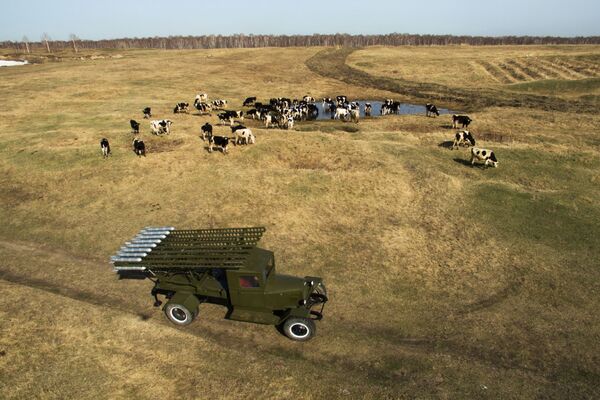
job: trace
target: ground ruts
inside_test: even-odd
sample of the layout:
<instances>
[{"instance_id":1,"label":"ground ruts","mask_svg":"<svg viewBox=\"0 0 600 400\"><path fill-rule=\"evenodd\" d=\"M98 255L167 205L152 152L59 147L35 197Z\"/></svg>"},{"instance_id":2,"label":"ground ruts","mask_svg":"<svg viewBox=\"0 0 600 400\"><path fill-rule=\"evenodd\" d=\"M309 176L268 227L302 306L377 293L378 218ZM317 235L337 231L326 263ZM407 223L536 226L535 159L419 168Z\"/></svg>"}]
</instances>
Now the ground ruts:
<instances>
[{"instance_id":1,"label":"ground ruts","mask_svg":"<svg viewBox=\"0 0 600 400\"><path fill-rule=\"evenodd\" d=\"M453 88L444 85L433 83L413 82L408 80L375 76L347 65L346 60L349 55L358 49L353 48L324 49L304 62L311 71L328 78L336 79L348 84L368 87L392 92L423 102L434 102L452 108L457 108L471 112L476 111L489 107L523 107L548 111L561 111L579 113L596 113L596 108L593 104L581 101L569 101L552 97L508 92L502 90L479 88L475 89Z\"/></svg>"}]
</instances>

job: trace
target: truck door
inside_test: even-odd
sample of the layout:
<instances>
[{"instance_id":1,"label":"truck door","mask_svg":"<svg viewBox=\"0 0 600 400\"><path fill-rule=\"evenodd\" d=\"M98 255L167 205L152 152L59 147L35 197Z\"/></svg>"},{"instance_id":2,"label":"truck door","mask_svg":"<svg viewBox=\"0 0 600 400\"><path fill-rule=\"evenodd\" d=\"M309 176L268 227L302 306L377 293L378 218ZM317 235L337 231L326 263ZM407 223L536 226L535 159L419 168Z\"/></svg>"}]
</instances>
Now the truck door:
<instances>
[{"instance_id":1,"label":"truck door","mask_svg":"<svg viewBox=\"0 0 600 400\"><path fill-rule=\"evenodd\" d=\"M229 289L232 305L247 308L261 309L265 307L264 296L264 281L260 273L236 271L228 271L227 274L228 275Z\"/></svg>"}]
</instances>

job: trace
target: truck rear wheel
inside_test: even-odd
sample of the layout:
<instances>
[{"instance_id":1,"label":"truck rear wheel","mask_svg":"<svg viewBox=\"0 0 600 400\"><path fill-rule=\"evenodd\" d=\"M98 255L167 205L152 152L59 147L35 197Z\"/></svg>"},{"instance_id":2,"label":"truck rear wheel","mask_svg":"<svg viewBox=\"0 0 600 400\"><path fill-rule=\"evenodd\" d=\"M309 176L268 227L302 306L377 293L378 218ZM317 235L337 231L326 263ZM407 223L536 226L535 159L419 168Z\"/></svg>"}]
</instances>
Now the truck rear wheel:
<instances>
[{"instance_id":1,"label":"truck rear wheel","mask_svg":"<svg viewBox=\"0 0 600 400\"><path fill-rule=\"evenodd\" d=\"M184 326L190 324L195 318L198 313L197 309L193 312L187 308L183 305L169 302L165 307L165 313L168 319L173 323L180 326Z\"/></svg>"},{"instance_id":2,"label":"truck rear wheel","mask_svg":"<svg viewBox=\"0 0 600 400\"><path fill-rule=\"evenodd\" d=\"M298 318L294 317L286 320L283 324L283 331L286 336L291 339L297 341L307 341L311 339L316 333L316 327L315 323L311 319L303 318Z\"/></svg>"}]
</instances>

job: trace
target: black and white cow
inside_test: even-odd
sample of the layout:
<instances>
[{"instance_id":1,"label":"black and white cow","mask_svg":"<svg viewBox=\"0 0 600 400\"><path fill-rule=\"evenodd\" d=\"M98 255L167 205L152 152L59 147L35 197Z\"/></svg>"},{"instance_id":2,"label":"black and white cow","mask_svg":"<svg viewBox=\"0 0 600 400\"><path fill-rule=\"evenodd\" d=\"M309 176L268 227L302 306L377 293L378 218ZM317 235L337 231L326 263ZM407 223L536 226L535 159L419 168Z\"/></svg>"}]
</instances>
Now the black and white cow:
<instances>
[{"instance_id":1,"label":"black and white cow","mask_svg":"<svg viewBox=\"0 0 600 400\"><path fill-rule=\"evenodd\" d=\"M134 120L130 120L130 125L132 129L133 133L139 133L139 128L140 124L136 121Z\"/></svg>"},{"instance_id":2,"label":"black and white cow","mask_svg":"<svg viewBox=\"0 0 600 400\"><path fill-rule=\"evenodd\" d=\"M254 108L249 110L246 113L247 116L252 118L253 119L260 118L260 111L258 111L258 110Z\"/></svg>"},{"instance_id":3,"label":"black and white cow","mask_svg":"<svg viewBox=\"0 0 600 400\"><path fill-rule=\"evenodd\" d=\"M151 108L149 107L147 107L143 109L144 120L145 119L150 118L152 116L151 112Z\"/></svg>"},{"instance_id":4,"label":"black and white cow","mask_svg":"<svg viewBox=\"0 0 600 400\"><path fill-rule=\"evenodd\" d=\"M217 116L219 120L219 124L221 125L228 124L231 126L233 126L234 115L229 113L230 112L222 112L224 113L219 113Z\"/></svg>"},{"instance_id":5,"label":"black and white cow","mask_svg":"<svg viewBox=\"0 0 600 400\"><path fill-rule=\"evenodd\" d=\"M236 145L240 144L246 145L255 143L255 137L251 130L247 128L240 128L242 129L238 129L235 131L235 135L234 144Z\"/></svg>"},{"instance_id":6,"label":"black and white cow","mask_svg":"<svg viewBox=\"0 0 600 400\"><path fill-rule=\"evenodd\" d=\"M189 108L189 103L181 102L182 103L177 103L173 111L175 113L187 113Z\"/></svg>"},{"instance_id":7,"label":"black and white cow","mask_svg":"<svg viewBox=\"0 0 600 400\"><path fill-rule=\"evenodd\" d=\"M243 111L225 110L220 114L224 114L227 118L239 118L243 119L244 117L244 113Z\"/></svg>"},{"instance_id":8,"label":"black and white cow","mask_svg":"<svg viewBox=\"0 0 600 400\"><path fill-rule=\"evenodd\" d=\"M498 161L493 151L491 150L474 147L471 150L471 165L473 165L476 161L484 163L484 167L490 165L494 167L498 167Z\"/></svg>"},{"instance_id":9,"label":"black and white cow","mask_svg":"<svg viewBox=\"0 0 600 400\"><path fill-rule=\"evenodd\" d=\"M135 138L133 141L133 150L135 154L141 157L143 154L144 158L146 156L145 145L143 141L139 139Z\"/></svg>"},{"instance_id":10,"label":"black and white cow","mask_svg":"<svg viewBox=\"0 0 600 400\"><path fill-rule=\"evenodd\" d=\"M336 98L338 105L338 106L346 103L347 101L347 96L343 95L340 95L336 97Z\"/></svg>"},{"instance_id":11,"label":"black and white cow","mask_svg":"<svg viewBox=\"0 0 600 400\"><path fill-rule=\"evenodd\" d=\"M315 102L315 98L307 95L303 97L303 101L307 103L313 103Z\"/></svg>"},{"instance_id":12,"label":"black and white cow","mask_svg":"<svg viewBox=\"0 0 600 400\"><path fill-rule=\"evenodd\" d=\"M111 153L110 146L108 139L104 138L100 140L100 145L103 156L103 158L107 158L110 154Z\"/></svg>"},{"instance_id":13,"label":"black and white cow","mask_svg":"<svg viewBox=\"0 0 600 400\"><path fill-rule=\"evenodd\" d=\"M212 136L213 128L211 124L207 122L201 127L202 137L203 140L206 140L207 136Z\"/></svg>"},{"instance_id":14,"label":"black and white cow","mask_svg":"<svg viewBox=\"0 0 600 400\"><path fill-rule=\"evenodd\" d=\"M335 113L332 117L332 119L336 119L347 120L350 116L350 112L348 108L342 107L337 107Z\"/></svg>"},{"instance_id":15,"label":"black and white cow","mask_svg":"<svg viewBox=\"0 0 600 400\"><path fill-rule=\"evenodd\" d=\"M249 106L255 103L255 102L257 98L255 97L248 97L244 100L243 105L244 106Z\"/></svg>"},{"instance_id":16,"label":"black and white cow","mask_svg":"<svg viewBox=\"0 0 600 400\"><path fill-rule=\"evenodd\" d=\"M267 113L269 114L264 115L265 121L265 128L268 128L273 125L278 126L282 120L282 116L278 114L271 113Z\"/></svg>"},{"instance_id":17,"label":"black and white cow","mask_svg":"<svg viewBox=\"0 0 600 400\"><path fill-rule=\"evenodd\" d=\"M289 129L293 129L294 123L294 118L292 116L286 117L283 122L284 129L285 128L289 130Z\"/></svg>"},{"instance_id":18,"label":"black and white cow","mask_svg":"<svg viewBox=\"0 0 600 400\"><path fill-rule=\"evenodd\" d=\"M365 117L370 117L372 112L372 105L369 103L365 103Z\"/></svg>"},{"instance_id":19,"label":"black and white cow","mask_svg":"<svg viewBox=\"0 0 600 400\"><path fill-rule=\"evenodd\" d=\"M202 113L209 113L212 107L210 104L203 102L196 101L194 104L194 107L199 111Z\"/></svg>"},{"instance_id":20,"label":"black and white cow","mask_svg":"<svg viewBox=\"0 0 600 400\"><path fill-rule=\"evenodd\" d=\"M386 99L382 105L380 111L380 113L383 117L383 115L394 114L399 114L400 112L401 103L392 99Z\"/></svg>"},{"instance_id":21,"label":"black and white cow","mask_svg":"<svg viewBox=\"0 0 600 400\"><path fill-rule=\"evenodd\" d=\"M476 142L474 137L473 136L470 131L465 130L465 131L456 132L454 141L451 149L458 148L459 146L465 144L463 145L470 146L468 145L475 146Z\"/></svg>"},{"instance_id":22,"label":"black and white cow","mask_svg":"<svg viewBox=\"0 0 600 400\"><path fill-rule=\"evenodd\" d=\"M230 139L229 137L221 136L214 136L211 134L212 135L208 135L208 143L209 141L208 151L211 152L213 151L213 146L215 146L222 149L222 151L225 155L227 152L227 148L229 144Z\"/></svg>"},{"instance_id":23,"label":"black and white cow","mask_svg":"<svg viewBox=\"0 0 600 400\"><path fill-rule=\"evenodd\" d=\"M438 116L440 115L438 110L436 106L434 104L428 103L425 105L426 109L426 115L428 118L431 114L432 116L434 115Z\"/></svg>"},{"instance_id":24,"label":"black and white cow","mask_svg":"<svg viewBox=\"0 0 600 400\"><path fill-rule=\"evenodd\" d=\"M351 120L357 123L359 123L360 113L360 109L358 108L352 108L349 110L350 118Z\"/></svg>"},{"instance_id":25,"label":"black and white cow","mask_svg":"<svg viewBox=\"0 0 600 400\"><path fill-rule=\"evenodd\" d=\"M227 105L227 100L221 99L215 99L217 100L213 100L212 103L213 107L217 108L221 108Z\"/></svg>"},{"instance_id":26,"label":"black and white cow","mask_svg":"<svg viewBox=\"0 0 600 400\"><path fill-rule=\"evenodd\" d=\"M462 124L462 128L467 128L472 121L472 119L465 115L459 115L454 114L452 117L453 124L453 128L458 128L458 124Z\"/></svg>"},{"instance_id":27,"label":"black and white cow","mask_svg":"<svg viewBox=\"0 0 600 400\"><path fill-rule=\"evenodd\" d=\"M163 134L163 133L168 134L170 134L170 127L173 123L172 121L162 119L164 120L155 120L151 121L151 132L156 135Z\"/></svg>"},{"instance_id":28,"label":"black and white cow","mask_svg":"<svg viewBox=\"0 0 600 400\"><path fill-rule=\"evenodd\" d=\"M207 102L208 100L208 94L206 93L199 93L201 94L197 94L195 98L195 103L198 102Z\"/></svg>"}]
</instances>

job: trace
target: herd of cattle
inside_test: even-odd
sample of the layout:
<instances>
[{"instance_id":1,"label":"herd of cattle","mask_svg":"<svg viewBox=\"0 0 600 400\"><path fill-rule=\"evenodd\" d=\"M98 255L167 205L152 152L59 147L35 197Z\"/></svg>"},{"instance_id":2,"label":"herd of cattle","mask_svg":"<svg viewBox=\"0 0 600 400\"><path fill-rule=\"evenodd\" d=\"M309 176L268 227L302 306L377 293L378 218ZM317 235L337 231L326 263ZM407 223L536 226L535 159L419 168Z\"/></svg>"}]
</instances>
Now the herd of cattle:
<instances>
[{"instance_id":1,"label":"herd of cattle","mask_svg":"<svg viewBox=\"0 0 600 400\"><path fill-rule=\"evenodd\" d=\"M241 123L245 117L262 121L266 128L275 127L292 130L295 122L318 118L319 110L313 97L304 96L302 100L285 98L271 98L268 103L257 102L257 97L249 97L242 103L248 110L226 110L222 108L228 105L227 100L219 99L209 102L206 92L196 95L194 106L202 115L206 114L211 115L211 111L218 111L217 116L220 125L230 125L231 136L213 135L213 126L207 122L201 127L201 138L209 143L207 148L210 153L217 146L225 155L231 142L235 145L247 145L256 143L256 138L252 131ZM452 119L452 127L457 130L459 126L464 129L455 134L451 149L456 149L462 146L472 146L470 163L474 165L476 161L488 166L497 167L498 161L492 150L475 147L476 142L472 133L466 130L472 121L469 116L453 114ZM373 107L370 103L364 103L364 106L355 101L349 101L346 96L338 96L334 99L330 98L322 98L324 112L330 114L332 119L359 122L360 112L362 106L366 117L371 116ZM155 135L170 134L172 121L168 119L150 120L150 132ZM380 115L399 114L401 103L387 98L381 105ZM134 153L139 156L146 156L145 142L135 137L132 144ZM189 112L189 103L181 102L176 104L173 110L174 114ZM103 157L108 157L110 153L110 145L107 139L103 138L100 143ZM429 103L425 105L427 117L440 115L436 106ZM129 120L133 134L139 134L140 123L134 120ZM152 111L149 106L142 110L144 119L152 118Z\"/></svg>"}]
</instances>

